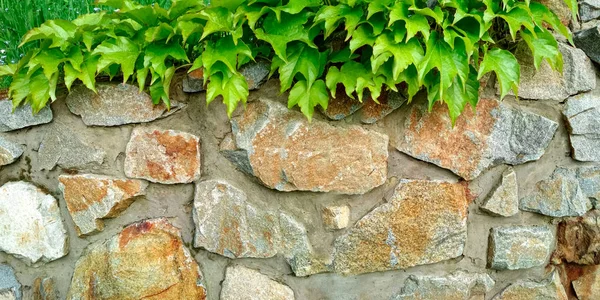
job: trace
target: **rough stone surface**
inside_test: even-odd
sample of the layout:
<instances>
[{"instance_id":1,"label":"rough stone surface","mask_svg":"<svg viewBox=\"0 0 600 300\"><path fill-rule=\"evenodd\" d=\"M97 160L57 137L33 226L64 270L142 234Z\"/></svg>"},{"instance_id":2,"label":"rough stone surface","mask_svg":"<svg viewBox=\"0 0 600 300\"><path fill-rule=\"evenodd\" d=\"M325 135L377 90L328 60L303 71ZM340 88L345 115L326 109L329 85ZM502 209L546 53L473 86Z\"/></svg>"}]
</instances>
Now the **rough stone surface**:
<instances>
[{"instance_id":1,"label":"rough stone surface","mask_svg":"<svg viewBox=\"0 0 600 300\"><path fill-rule=\"evenodd\" d=\"M144 92L140 92L138 87L127 84L115 84L105 83L96 85L98 94L82 85L74 87L66 100L67 105L72 113L81 116L84 123L89 126L117 126L127 124L149 122L168 115L179 109L178 104L173 102L170 112L164 104L154 105L150 96Z\"/></svg>"},{"instance_id":2,"label":"rough stone surface","mask_svg":"<svg viewBox=\"0 0 600 300\"><path fill-rule=\"evenodd\" d=\"M554 217L581 216L592 208L591 202L583 192L580 186L576 170L559 167L557 167L551 177L536 184L534 192L520 200L519 209Z\"/></svg>"},{"instance_id":3,"label":"rough stone surface","mask_svg":"<svg viewBox=\"0 0 600 300\"><path fill-rule=\"evenodd\" d=\"M276 300L291 300L295 299L293 290L289 287L276 281L261 273L255 270L246 268L242 266L236 265L227 268L221 292L220 299L225 300L261 300L265 299Z\"/></svg>"},{"instance_id":4,"label":"rough stone surface","mask_svg":"<svg viewBox=\"0 0 600 300\"><path fill-rule=\"evenodd\" d=\"M204 68L200 68L193 71L187 74L188 75L184 77L182 87L184 92L188 93L192 93L201 92L205 90L204 88L203 69Z\"/></svg>"},{"instance_id":5,"label":"rough stone surface","mask_svg":"<svg viewBox=\"0 0 600 300\"><path fill-rule=\"evenodd\" d=\"M529 48L525 45L518 47L515 54L521 66L521 75L518 93L520 98L539 100L548 100L563 101L570 96L582 92L590 91L596 87L596 78L594 66L590 60L582 50L575 48L563 43L559 43L559 49L563 57L563 74L552 69L549 64L544 60L541 64L539 70L536 70L533 61L533 57ZM510 94L513 95L511 90Z\"/></svg>"},{"instance_id":6,"label":"rough stone surface","mask_svg":"<svg viewBox=\"0 0 600 300\"><path fill-rule=\"evenodd\" d=\"M364 103L365 103L361 110L359 111L361 122L367 124L372 124L382 119L389 114L403 105L408 100L399 92L390 91L386 92L383 92L382 96L378 99L379 103L377 103L371 98L366 99Z\"/></svg>"},{"instance_id":7,"label":"rough stone surface","mask_svg":"<svg viewBox=\"0 0 600 300\"><path fill-rule=\"evenodd\" d=\"M576 170L578 182L583 194L587 197L590 198L595 208L599 208L598 206L600 199L600 166L592 166L588 167L580 167Z\"/></svg>"},{"instance_id":8,"label":"rough stone surface","mask_svg":"<svg viewBox=\"0 0 600 300\"><path fill-rule=\"evenodd\" d=\"M20 181L22 182L10 182L0 187L0 250L18 257L28 264L43 263L58 259L68 254L68 242L67 233L60 214L58 204L55 198L47 194L32 184Z\"/></svg>"},{"instance_id":9,"label":"rough stone surface","mask_svg":"<svg viewBox=\"0 0 600 300\"><path fill-rule=\"evenodd\" d=\"M312 248L306 236L306 230L304 226L285 214L274 211L269 211L249 201L245 193L227 182L218 180L209 180L197 183L194 201L193 218L196 228L194 239L194 247L204 249L231 258L266 258L281 254L285 256L297 276L302 276L323 271L317 266L313 267Z\"/></svg>"},{"instance_id":10,"label":"rough stone surface","mask_svg":"<svg viewBox=\"0 0 600 300\"><path fill-rule=\"evenodd\" d=\"M87 174L85 175L61 175L59 178L59 188L67 205L70 214L75 224L75 228L80 236L95 233L104 229L104 222L100 219L109 218L113 218L119 215L123 211L139 196L143 195L148 184L144 181L127 179L118 179L100 175Z\"/></svg>"},{"instance_id":11,"label":"rough stone surface","mask_svg":"<svg viewBox=\"0 0 600 300\"><path fill-rule=\"evenodd\" d=\"M240 72L245 78L247 82L249 91L251 91L259 88L266 80L270 72L270 65L267 61L259 60L257 61L248 63L241 67Z\"/></svg>"},{"instance_id":12,"label":"rough stone surface","mask_svg":"<svg viewBox=\"0 0 600 300\"><path fill-rule=\"evenodd\" d=\"M566 300L568 299L557 272L553 271L547 278L537 281L528 281L520 280L510 285L492 299L494 300L536 300L540 299L549 300Z\"/></svg>"},{"instance_id":13,"label":"rough stone surface","mask_svg":"<svg viewBox=\"0 0 600 300\"><path fill-rule=\"evenodd\" d=\"M66 169L79 169L87 167L91 165L101 165L106 154L103 150L94 148L81 141L77 134L73 132L67 127L61 124L55 124L45 135L39 147L38 155L40 170L51 170L56 166Z\"/></svg>"},{"instance_id":14,"label":"rough stone surface","mask_svg":"<svg viewBox=\"0 0 600 300\"><path fill-rule=\"evenodd\" d=\"M51 278L39 278L38 276L35 280L32 287L33 291L32 296L33 300L59 300L60 298L58 292L55 288L55 281Z\"/></svg>"},{"instance_id":15,"label":"rough stone surface","mask_svg":"<svg viewBox=\"0 0 600 300\"><path fill-rule=\"evenodd\" d=\"M596 265L600 264L600 211L594 210L584 216L575 218L571 218L563 220L559 223L557 231L557 249L553 256L553 261L559 263L562 261L584 265Z\"/></svg>"},{"instance_id":16,"label":"rough stone surface","mask_svg":"<svg viewBox=\"0 0 600 300\"><path fill-rule=\"evenodd\" d=\"M405 123L404 139L398 147L399 150L418 159L435 164L443 168L448 169L467 180L472 180L489 167L502 163L515 165L539 159L544 153L558 126L554 121L495 100L485 99L480 99L475 113L468 108L457 120L453 129L445 104L435 104L432 113L428 113L425 105L414 105L410 114Z\"/></svg>"},{"instance_id":17,"label":"rough stone surface","mask_svg":"<svg viewBox=\"0 0 600 300\"><path fill-rule=\"evenodd\" d=\"M336 127L314 119L310 124L301 113L288 110L283 104L267 100L261 100L249 104L243 114L232 120L232 131L237 150L231 151L229 157L242 170L257 177L267 187L281 191L308 191L333 192L347 194L362 194L384 183L387 177L388 136L356 126Z\"/></svg>"},{"instance_id":18,"label":"rough stone surface","mask_svg":"<svg viewBox=\"0 0 600 300\"><path fill-rule=\"evenodd\" d=\"M13 268L8 265L0 264L0 299L5 300L21 300L22 298L21 284L17 280Z\"/></svg>"},{"instance_id":19,"label":"rough stone surface","mask_svg":"<svg viewBox=\"0 0 600 300\"><path fill-rule=\"evenodd\" d=\"M579 31L574 34L573 40L577 48L583 50L588 57L593 61L600 64L600 25L594 27Z\"/></svg>"},{"instance_id":20,"label":"rough stone surface","mask_svg":"<svg viewBox=\"0 0 600 300\"><path fill-rule=\"evenodd\" d=\"M573 158L580 161L600 161L600 152L596 150L600 147L600 97L594 93L590 92L574 96L568 99L567 103L563 112L567 122L569 131Z\"/></svg>"},{"instance_id":21,"label":"rough stone surface","mask_svg":"<svg viewBox=\"0 0 600 300\"><path fill-rule=\"evenodd\" d=\"M201 150L200 141L197 136L184 132L172 130L164 130L136 127L133 131L129 142L126 149L125 168L125 174L129 177L143 179L153 182L167 184L190 183L199 179L201 174Z\"/></svg>"},{"instance_id":22,"label":"rough stone surface","mask_svg":"<svg viewBox=\"0 0 600 300\"><path fill-rule=\"evenodd\" d=\"M580 18L582 22L587 22L595 19L600 18L600 0L580 0L579 2L579 6Z\"/></svg>"},{"instance_id":23,"label":"rough stone surface","mask_svg":"<svg viewBox=\"0 0 600 300\"><path fill-rule=\"evenodd\" d=\"M502 175L502 180L483 202L481 206L481 209L493 215L507 217L513 216L519 212L519 207L518 190L516 173L513 168L508 168Z\"/></svg>"},{"instance_id":24,"label":"rough stone surface","mask_svg":"<svg viewBox=\"0 0 600 300\"><path fill-rule=\"evenodd\" d=\"M572 282L573 288L579 300L589 300L600 299L600 271L593 272L580 277L576 280Z\"/></svg>"},{"instance_id":25,"label":"rough stone surface","mask_svg":"<svg viewBox=\"0 0 600 300\"><path fill-rule=\"evenodd\" d=\"M10 164L16 161L23 153L23 146L8 140L1 136L0 137L0 167Z\"/></svg>"},{"instance_id":26,"label":"rough stone surface","mask_svg":"<svg viewBox=\"0 0 600 300\"><path fill-rule=\"evenodd\" d=\"M488 254L488 267L498 270L513 270L530 268L544 265L547 262L553 248L554 241L552 232L548 226L531 226L516 225L510 226L493 227L490 231Z\"/></svg>"},{"instance_id":27,"label":"rough stone surface","mask_svg":"<svg viewBox=\"0 0 600 300\"><path fill-rule=\"evenodd\" d=\"M467 235L466 226L468 199L463 185L444 182L402 180L395 189L394 194L388 202L376 208L361 219L344 235L337 238L335 242L334 266L337 273L354 274L407 268L414 266L434 263L460 256L463 252Z\"/></svg>"},{"instance_id":28,"label":"rough stone surface","mask_svg":"<svg viewBox=\"0 0 600 300\"><path fill-rule=\"evenodd\" d=\"M348 226L350 215L350 208L347 206L330 206L322 208L322 217L325 228L331 230L336 230L345 228Z\"/></svg>"},{"instance_id":29,"label":"rough stone surface","mask_svg":"<svg viewBox=\"0 0 600 300\"><path fill-rule=\"evenodd\" d=\"M98 242L91 245L86 249L75 265L75 269L67 299L163 299L168 300L191 299L206 299L206 289L204 285L204 279L198 265L187 248L183 245L180 230L172 225L165 219L154 219L139 222L128 226L119 234L103 242Z\"/></svg>"},{"instance_id":30,"label":"rough stone surface","mask_svg":"<svg viewBox=\"0 0 600 300\"><path fill-rule=\"evenodd\" d=\"M34 115L30 106L28 105L22 105L16 108L14 112L12 102L7 100L0 100L0 132L6 132L51 122L53 118L52 111L49 106L43 108L38 113Z\"/></svg>"},{"instance_id":31,"label":"rough stone surface","mask_svg":"<svg viewBox=\"0 0 600 300\"><path fill-rule=\"evenodd\" d=\"M491 277L484 273L468 273L464 271L457 271L446 276L424 275L411 275L405 281L401 292L391 299L398 300L434 299L455 300L469 300L478 295L482 297L492 289L495 283Z\"/></svg>"},{"instance_id":32,"label":"rough stone surface","mask_svg":"<svg viewBox=\"0 0 600 300\"><path fill-rule=\"evenodd\" d=\"M345 91L340 85L336 90L336 98L329 98L328 106L326 110L323 109L319 106L320 111L329 119L338 121L343 119L353 114L357 111L362 108L365 102L361 102L348 96Z\"/></svg>"}]
</instances>

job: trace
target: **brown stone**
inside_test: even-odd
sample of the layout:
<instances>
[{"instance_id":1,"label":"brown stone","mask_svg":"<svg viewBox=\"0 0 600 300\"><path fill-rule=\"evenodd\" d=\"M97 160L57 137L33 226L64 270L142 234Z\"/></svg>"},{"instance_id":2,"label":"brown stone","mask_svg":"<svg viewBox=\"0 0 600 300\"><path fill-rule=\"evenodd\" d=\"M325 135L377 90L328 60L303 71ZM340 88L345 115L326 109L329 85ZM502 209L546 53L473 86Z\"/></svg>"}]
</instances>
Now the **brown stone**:
<instances>
[{"instance_id":1,"label":"brown stone","mask_svg":"<svg viewBox=\"0 0 600 300\"><path fill-rule=\"evenodd\" d=\"M567 5L564 0L540 0L539 2L545 5L557 15L563 25L568 26L569 26L572 20L572 16L571 11Z\"/></svg>"},{"instance_id":2,"label":"brown stone","mask_svg":"<svg viewBox=\"0 0 600 300\"><path fill-rule=\"evenodd\" d=\"M376 122L382 119L389 114L403 105L407 100L400 92L388 91L383 91L378 100L379 103L375 102L371 97L366 98L365 103L361 110L359 111L361 122L367 124L371 124Z\"/></svg>"},{"instance_id":3,"label":"brown stone","mask_svg":"<svg viewBox=\"0 0 600 300\"><path fill-rule=\"evenodd\" d=\"M566 300L568 299L557 272L553 271L547 278L535 281L528 281L520 280L510 285L492 299L494 300L536 300L540 299L549 300Z\"/></svg>"},{"instance_id":4,"label":"brown stone","mask_svg":"<svg viewBox=\"0 0 600 300\"><path fill-rule=\"evenodd\" d=\"M143 179L153 182L166 184L189 183L199 179L201 172L201 161L200 142L198 137L188 133L174 130L161 130L137 127L133 131L126 150L125 168L125 172L128 177Z\"/></svg>"},{"instance_id":5,"label":"brown stone","mask_svg":"<svg viewBox=\"0 0 600 300\"><path fill-rule=\"evenodd\" d=\"M116 299L125 300L142 299L169 300L192 299L206 299L206 289L203 283L203 276L196 262L182 242L180 231L164 218L144 221L127 226L121 233L101 243L94 243L86 249L76 264L70 288L67 299Z\"/></svg>"},{"instance_id":6,"label":"brown stone","mask_svg":"<svg viewBox=\"0 0 600 300\"><path fill-rule=\"evenodd\" d=\"M55 287L54 279L50 278L39 278L39 277L35 279L33 286L33 294L32 296L33 300L59 300L58 292Z\"/></svg>"},{"instance_id":7,"label":"brown stone","mask_svg":"<svg viewBox=\"0 0 600 300\"><path fill-rule=\"evenodd\" d=\"M299 112L291 111L285 106L275 101L261 100L249 104L243 114L232 120L233 139L238 150L228 152L227 157L242 170L257 177L265 186L282 191L305 191L334 192L346 194L361 194L383 184L387 177L388 137L377 132L367 130L358 126L336 127L314 119L311 123Z\"/></svg>"},{"instance_id":8,"label":"brown stone","mask_svg":"<svg viewBox=\"0 0 600 300\"><path fill-rule=\"evenodd\" d=\"M87 175L61 175L59 178L59 188L63 192L63 196L70 214L74 222L77 232L80 236L103 230L104 225L101 219L106 218L113 218L117 216L128 207L139 196L143 195L148 184L144 181L127 179L120 179L97 175L85 174Z\"/></svg>"},{"instance_id":9,"label":"brown stone","mask_svg":"<svg viewBox=\"0 0 600 300\"><path fill-rule=\"evenodd\" d=\"M376 208L360 220L344 235L335 240L334 268L337 273L354 274L407 268L412 266L435 263L462 255L467 235L467 212L468 202L463 184L432 181L415 181L403 180L396 188L393 196L388 202Z\"/></svg>"},{"instance_id":10,"label":"brown stone","mask_svg":"<svg viewBox=\"0 0 600 300\"><path fill-rule=\"evenodd\" d=\"M326 110L321 109L322 113L328 118L332 120L341 120L349 116L354 113L362 107L364 106L364 102L360 102L355 96L356 99L349 97L346 93L342 85L338 85L336 92L335 98L330 98Z\"/></svg>"},{"instance_id":11,"label":"brown stone","mask_svg":"<svg viewBox=\"0 0 600 300\"><path fill-rule=\"evenodd\" d=\"M557 263L562 261L584 265L596 265L600 264L600 211L594 210L581 217L565 219L559 223L557 231L557 249L553 256L553 261Z\"/></svg>"}]
</instances>

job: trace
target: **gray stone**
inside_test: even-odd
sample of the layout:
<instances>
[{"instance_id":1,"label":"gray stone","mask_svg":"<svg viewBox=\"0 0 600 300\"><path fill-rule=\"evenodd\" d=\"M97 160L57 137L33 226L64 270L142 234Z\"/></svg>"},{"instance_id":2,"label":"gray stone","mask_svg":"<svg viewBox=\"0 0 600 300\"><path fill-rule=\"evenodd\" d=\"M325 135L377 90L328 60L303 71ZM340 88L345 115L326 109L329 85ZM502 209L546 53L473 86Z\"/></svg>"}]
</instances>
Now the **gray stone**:
<instances>
[{"instance_id":1,"label":"gray stone","mask_svg":"<svg viewBox=\"0 0 600 300\"><path fill-rule=\"evenodd\" d=\"M216 180L197 182L194 201L193 218L196 228L194 239L194 247L203 249L231 258L266 258L281 254L285 257L297 276L304 276L325 270L313 257L313 251L307 236L304 226L285 213L274 211L270 211L249 201L246 194L241 190L224 181Z\"/></svg>"},{"instance_id":2,"label":"gray stone","mask_svg":"<svg viewBox=\"0 0 600 300\"><path fill-rule=\"evenodd\" d=\"M220 297L221 300L261 300L265 299L280 300L291 300L295 299L293 290L289 287L270 278L253 269L249 269L239 265L231 266L226 269L225 278L223 282Z\"/></svg>"},{"instance_id":3,"label":"gray stone","mask_svg":"<svg viewBox=\"0 0 600 300\"><path fill-rule=\"evenodd\" d=\"M45 193L34 185L24 182L10 182L0 187L0 250L18 257L28 264L45 263L61 258L68 253L68 241L67 232L60 213L57 201L54 197Z\"/></svg>"},{"instance_id":4,"label":"gray stone","mask_svg":"<svg viewBox=\"0 0 600 300\"><path fill-rule=\"evenodd\" d=\"M468 202L463 184L434 181L402 180L398 185L389 201L370 212L361 219L345 234L337 238L334 244L334 267L336 272L347 274L355 274L408 268L413 266L436 263L462 255L467 237L467 212Z\"/></svg>"},{"instance_id":5,"label":"gray stone","mask_svg":"<svg viewBox=\"0 0 600 300\"><path fill-rule=\"evenodd\" d=\"M324 122L316 120L310 122L301 113L290 110L280 103L263 99L249 104L242 115L231 119L234 147L224 147L232 160L242 170L256 177L267 187L281 191L299 191L332 192L344 194L363 194L384 183L387 178L388 136L357 126L336 127Z\"/></svg>"},{"instance_id":6,"label":"gray stone","mask_svg":"<svg viewBox=\"0 0 600 300\"><path fill-rule=\"evenodd\" d=\"M250 62L242 66L239 71L244 76L246 80L250 91L258 89L267 79L270 72L270 64L263 60L258 60L255 62Z\"/></svg>"},{"instance_id":7,"label":"gray stone","mask_svg":"<svg viewBox=\"0 0 600 300\"><path fill-rule=\"evenodd\" d=\"M559 43L559 49L563 57L563 73L553 70L545 60L540 64L540 68L536 71L533 61L533 57L529 48L524 43L516 50L515 55L521 64L521 75L518 93L519 98L539 100L548 100L563 101L570 96L582 92L593 90L596 86L596 80L595 69L592 63L582 50L575 48L563 43ZM514 95L511 90L509 94Z\"/></svg>"},{"instance_id":8,"label":"gray stone","mask_svg":"<svg viewBox=\"0 0 600 300\"><path fill-rule=\"evenodd\" d=\"M57 123L48 130L43 138L38 151L39 166L40 170L51 170L56 166L66 169L79 169L102 164L106 155L104 151L90 146L81 141L77 134L61 123Z\"/></svg>"},{"instance_id":9,"label":"gray stone","mask_svg":"<svg viewBox=\"0 0 600 300\"><path fill-rule=\"evenodd\" d=\"M197 78L193 77L188 74L183 78L183 82L182 87L184 92L189 93L195 93L204 91L204 82L203 78Z\"/></svg>"},{"instance_id":10,"label":"gray stone","mask_svg":"<svg viewBox=\"0 0 600 300\"><path fill-rule=\"evenodd\" d=\"M428 113L426 103L413 106L410 116L406 119L404 133L400 140L399 150L418 159L435 164L443 168L448 169L467 180L471 180L479 176L483 171L492 166L504 163L512 165L516 165L539 159L545 152L545 150L558 128L558 123L544 117L493 99L480 98L476 111L466 109L453 126L448 114L447 106L443 104L435 104L432 113Z\"/></svg>"},{"instance_id":11,"label":"gray stone","mask_svg":"<svg viewBox=\"0 0 600 300\"><path fill-rule=\"evenodd\" d=\"M469 273L460 270L446 276L424 275L410 275L405 281L401 293L391 299L398 300L437 299L469 300L478 295L483 296L491 290L495 284L492 278L488 275L484 273Z\"/></svg>"},{"instance_id":12,"label":"gray stone","mask_svg":"<svg viewBox=\"0 0 600 300\"><path fill-rule=\"evenodd\" d=\"M488 254L488 266L493 269L500 270L511 270L524 269L541 266L546 264L553 250L554 240L552 232L548 226L535 226L515 225L513 226L505 226L495 227L490 230Z\"/></svg>"},{"instance_id":13,"label":"gray stone","mask_svg":"<svg viewBox=\"0 0 600 300\"><path fill-rule=\"evenodd\" d=\"M596 151L600 146L600 97L593 92L573 96L568 99L563 113L566 119L570 136L573 158L580 161L600 161L600 151Z\"/></svg>"},{"instance_id":14,"label":"gray stone","mask_svg":"<svg viewBox=\"0 0 600 300\"><path fill-rule=\"evenodd\" d=\"M181 108L178 103L173 102L170 110L163 104L154 105L150 96L144 92L140 92L138 87L127 84L101 83L96 86L97 93L81 85L74 87L66 99L66 103L69 109L73 114L80 115L84 123L89 126L116 126L134 123L140 123L149 122L169 115L175 112Z\"/></svg>"},{"instance_id":15,"label":"gray stone","mask_svg":"<svg viewBox=\"0 0 600 300\"><path fill-rule=\"evenodd\" d=\"M557 167L549 179L538 182L533 193L525 197L520 200L520 210L533 212L553 217L582 216L592 208L591 202L582 191L575 170L559 167Z\"/></svg>"},{"instance_id":16,"label":"gray stone","mask_svg":"<svg viewBox=\"0 0 600 300\"><path fill-rule=\"evenodd\" d=\"M518 213L519 209L517 178L513 168L509 168L502 174L502 178L500 182L484 201L481 206L481 209L493 215L508 217L512 216Z\"/></svg>"},{"instance_id":17,"label":"gray stone","mask_svg":"<svg viewBox=\"0 0 600 300\"><path fill-rule=\"evenodd\" d=\"M600 18L600 0L580 0L579 3L579 11L580 15L579 15L582 22L586 22L590 21L594 19Z\"/></svg>"},{"instance_id":18,"label":"gray stone","mask_svg":"<svg viewBox=\"0 0 600 300\"><path fill-rule=\"evenodd\" d=\"M567 300L568 298L561 282L560 277L557 271L553 271L547 278L538 281L524 280L520 280L510 285L495 296L491 300L543 300Z\"/></svg>"},{"instance_id":19,"label":"gray stone","mask_svg":"<svg viewBox=\"0 0 600 300\"><path fill-rule=\"evenodd\" d=\"M22 145L12 142L1 136L0 137L0 167L3 166L8 165L14 162L23 154L24 148Z\"/></svg>"},{"instance_id":20,"label":"gray stone","mask_svg":"<svg viewBox=\"0 0 600 300\"><path fill-rule=\"evenodd\" d=\"M593 204L595 208L599 208L598 205L598 201L600 201L600 166L593 166L589 167L581 167L577 169L577 177L582 193L587 197L591 199Z\"/></svg>"},{"instance_id":21,"label":"gray stone","mask_svg":"<svg viewBox=\"0 0 600 300\"><path fill-rule=\"evenodd\" d=\"M8 265L0 264L0 300L21 300L22 298L21 284L17 280L13 268Z\"/></svg>"},{"instance_id":22,"label":"gray stone","mask_svg":"<svg viewBox=\"0 0 600 300\"><path fill-rule=\"evenodd\" d=\"M576 32L573 37L573 40L576 46L577 47L584 51L587 56L593 61L600 64L600 24L598 26Z\"/></svg>"},{"instance_id":23,"label":"gray stone","mask_svg":"<svg viewBox=\"0 0 600 300\"><path fill-rule=\"evenodd\" d=\"M48 123L52 121L53 117L52 111L49 106L42 108L37 114L33 114L31 106L27 105L22 105L18 107L13 111L13 105L11 101L5 100L0 100L0 132L6 132Z\"/></svg>"}]
</instances>

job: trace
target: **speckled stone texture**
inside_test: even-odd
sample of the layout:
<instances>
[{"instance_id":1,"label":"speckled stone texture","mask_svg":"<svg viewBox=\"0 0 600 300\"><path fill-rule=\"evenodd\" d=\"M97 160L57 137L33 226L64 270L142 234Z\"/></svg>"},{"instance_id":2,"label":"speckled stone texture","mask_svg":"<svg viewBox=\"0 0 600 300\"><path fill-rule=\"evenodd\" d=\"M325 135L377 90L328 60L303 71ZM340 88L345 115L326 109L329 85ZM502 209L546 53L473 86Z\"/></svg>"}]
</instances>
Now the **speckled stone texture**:
<instances>
[{"instance_id":1,"label":"speckled stone texture","mask_svg":"<svg viewBox=\"0 0 600 300\"><path fill-rule=\"evenodd\" d=\"M143 195L148 184L143 181L137 180L113 178L100 175L87 174L83 175L61 175L59 178L59 188L61 191L72 219L75 224L75 228L80 236L95 233L103 230L104 224L101 219L108 218L113 218L117 216L128 207L138 197Z\"/></svg>"},{"instance_id":2,"label":"speckled stone texture","mask_svg":"<svg viewBox=\"0 0 600 300\"><path fill-rule=\"evenodd\" d=\"M65 169L80 169L92 166L97 166L102 164L106 155L105 151L91 146L81 140L78 134L73 132L64 124L56 123L47 132L39 146L38 157L40 170L52 170L56 166Z\"/></svg>"},{"instance_id":3,"label":"speckled stone texture","mask_svg":"<svg viewBox=\"0 0 600 300\"><path fill-rule=\"evenodd\" d=\"M115 126L134 123L140 123L149 122L168 115L176 111L180 108L178 103L173 101L170 112L164 104L154 105L150 96L144 92L140 92L139 88L135 86L127 84L119 84L101 83L96 86L97 93L88 89L83 85L75 86L66 99L67 106L72 113L81 116L84 123L89 126Z\"/></svg>"},{"instance_id":4,"label":"speckled stone texture","mask_svg":"<svg viewBox=\"0 0 600 300\"><path fill-rule=\"evenodd\" d=\"M13 111L13 105L11 101L5 100L0 100L0 132L6 132L48 123L52 121L53 117L52 111L49 107L45 107L36 114L34 115L30 105L23 105L18 107Z\"/></svg>"},{"instance_id":5,"label":"speckled stone texture","mask_svg":"<svg viewBox=\"0 0 600 300\"><path fill-rule=\"evenodd\" d=\"M330 97L326 111L319 106L318 108L321 112L324 115L331 120L339 121L353 114L357 111L362 108L365 102L360 102L348 96L345 92L343 87L340 84L336 90L335 98L331 98Z\"/></svg>"},{"instance_id":6,"label":"speckled stone texture","mask_svg":"<svg viewBox=\"0 0 600 300\"><path fill-rule=\"evenodd\" d=\"M416 158L439 166L448 169L467 180L471 180L477 177L485 170L492 166L503 163L514 165L522 164L526 162L537 160L544 154L545 150L556 131L558 124L550 119L492 99L480 99L475 113L470 109L466 109L458 119L453 128L446 106L438 103L434 107L432 112L428 114L426 105L413 105L410 116L406 119L404 135L400 139L399 150Z\"/></svg>"},{"instance_id":7,"label":"speckled stone texture","mask_svg":"<svg viewBox=\"0 0 600 300\"><path fill-rule=\"evenodd\" d=\"M492 289L495 283L493 279L488 275L484 273L470 273L463 271L457 271L446 276L426 275L411 275L405 280L403 289L399 294L391 298L394 300L441 299L448 300L471 300L478 296L483 297Z\"/></svg>"},{"instance_id":8,"label":"speckled stone texture","mask_svg":"<svg viewBox=\"0 0 600 300\"><path fill-rule=\"evenodd\" d=\"M22 298L21 284L18 282L14 272L14 270L11 266L4 264L0 264L0 299L5 300L21 300Z\"/></svg>"},{"instance_id":9,"label":"speckled stone texture","mask_svg":"<svg viewBox=\"0 0 600 300\"><path fill-rule=\"evenodd\" d=\"M488 250L488 266L493 269L500 270L511 270L524 269L541 266L547 263L554 246L554 238L549 226L544 226L506 225L508 226L493 227L490 231Z\"/></svg>"},{"instance_id":10,"label":"speckled stone texture","mask_svg":"<svg viewBox=\"0 0 600 300\"><path fill-rule=\"evenodd\" d=\"M335 271L344 274L356 274L408 268L414 266L434 263L460 256L463 252L467 236L467 210L468 202L463 184L432 181L420 181L402 180L395 189L394 194L388 202L376 208L361 219L345 234L337 238L335 242L334 265Z\"/></svg>"},{"instance_id":11,"label":"speckled stone texture","mask_svg":"<svg viewBox=\"0 0 600 300\"><path fill-rule=\"evenodd\" d=\"M358 113L360 117L361 122L367 124L373 124L382 119L400 107L408 101L400 92L388 91L384 91L378 100L380 103L376 103L372 98L365 99L364 102L365 103Z\"/></svg>"},{"instance_id":12,"label":"speckled stone texture","mask_svg":"<svg viewBox=\"0 0 600 300\"><path fill-rule=\"evenodd\" d=\"M13 255L29 265L46 263L60 258L68 254L68 243L67 232L62 219L56 199L30 183L22 182L9 182L0 187L0 234L0 250Z\"/></svg>"},{"instance_id":13,"label":"speckled stone texture","mask_svg":"<svg viewBox=\"0 0 600 300\"><path fill-rule=\"evenodd\" d=\"M289 110L282 104L267 100L260 100L249 104L243 114L232 119L232 131L236 150L232 150L231 160L242 170L257 177L267 187L281 191L297 191L332 192L344 194L363 194L384 183L387 177L388 137L380 133L364 129L358 126L336 127L314 119L310 124L301 113Z\"/></svg>"},{"instance_id":14,"label":"speckled stone texture","mask_svg":"<svg viewBox=\"0 0 600 300\"><path fill-rule=\"evenodd\" d=\"M584 265L596 265L600 264L600 211L594 210L581 217L564 219L559 224L557 230L557 249L553 256L553 261L559 263L562 261Z\"/></svg>"},{"instance_id":15,"label":"speckled stone texture","mask_svg":"<svg viewBox=\"0 0 600 300\"><path fill-rule=\"evenodd\" d=\"M497 186L491 191L480 207L484 211L496 216L510 217L518 213L519 211L518 187L516 174L513 168L509 168L503 172L501 180Z\"/></svg>"},{"instance_id":16,"label":"speckled stone texture","mask_svg":"<svg viewBox=\"0 0 600 300\"><path fill-rule=\"evenodd\" d=\"M172 130L165 130L137 127L133 131L129 142L126 149L126 156L124 166L126 175L131 178L144 179L153 182L167 184L190 183L199 179L201 174L201 147L199 138L197 136L184 132Z\"/></svg>"},{"instance_id":17,"label":"speckled stone texture","mask_svg":"<svg viewBox=\"0 0 600 300\"><path fill-rule=\"evenodd\" d=\"M261 300L265 299L276 300L293 300L295 299L293 290L289 287L276 281L261 273L255 270L236 265L237 266L231 266L226 269L225 278L220 296L220 300Z\"/></svg>"},{"instance_id":18,"label":"speckled stone texture","mask_svg":"<svg viewBox=\"0 0 600 300\"><path fill-rule=\"evenodd\" d=\"M163 218L143 221L129 225L117 235L103 242L97 242L88 246L76 264L67 299L71 300L80 299L118 299L125 300L152 299L171 300L192 299L205 300L207 292L203 282L204 278L196 262L187 248L183 245L180 230Z\"/></svg>"},{"instance_id":19,"label":"speckled stone texture","mask_svg":"<svg viewBox=\"0 0 600 300\"><path fill-rule=\"evenodd\" d=\"M600 18L600 0L580 0L579 3L579 8L580 18L582 22L587 22L596 19Z\"/></svg>"},{"instance_id":20,"label":"speckled stone texture","mask_svg":"<svg viewBox=\"0 0 600 300\"><path fill-rule=\"evenodd\" d=\"M0 168L3 166L8 165L14 162L23 154L24 148L22 145L13 142L7 139L0 135Z\"/></svg>"},{"instance_id":21,"label":"speckled stone texture","mask_svg":"<svg viewBox=\"0 0 600 300\"><path fill-rule=\"evenodd\" d=\"M491 299L493 300L536 300L540 299L549 300L566 300L568 299L562 284L561 283L560 278L557 272L553 271L548 277L542 280L535 281L531 280L519 280L512 284L511 284L500 293Z\"/></svg>"},{"instance_id":22,"label":"speckled stone texture","mask_svg":"<svg viewBox=\"0 0 600 300\"><path fill-rule=\"evenodd\" d=\"M329 230L337 230L345 228L348 226L350 215L350 208L347 206L327 206L322 209L322 218L325 228Z\"/></svg>"},{"instance_id":23,"label":"speckled stone texture","mask_svg":"<svg viewBox=\"0 0 600 300\"><path fill-rule=\"evenodd\" d=\"M600 25L593 27L576 32L573 37L573 41L578 48L584 51L587 56L593 61L600 64Z\"/></svg>"},{"instance_id":24,"label":"speckled stone texture","mask_svg":"<svg viewBox=\"0 0 600 300\"><path fill-rule=\"evenodd\" d=\"M594 92L590 92L574 96L568 99L563 113L566 119L570 135L570 139L572 151L572 156L575 160L584 161L600 161L600 151L596 150L600 147L600 95Z\"/></svg>"}]
</instances>

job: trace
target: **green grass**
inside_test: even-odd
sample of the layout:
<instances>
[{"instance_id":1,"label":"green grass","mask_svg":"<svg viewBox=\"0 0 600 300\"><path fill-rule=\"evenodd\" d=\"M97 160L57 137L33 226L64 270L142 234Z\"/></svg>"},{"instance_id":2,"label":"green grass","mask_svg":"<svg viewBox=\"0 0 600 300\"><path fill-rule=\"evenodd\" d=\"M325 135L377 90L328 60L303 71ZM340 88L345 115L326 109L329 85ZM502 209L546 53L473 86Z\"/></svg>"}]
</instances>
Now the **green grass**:
<instances>
[{"instance_id":1,"label":"green grass","mask_svg":"<svg viewBox=\"0 0 600 300\"><path fill-rule=\"evenodd\" d=\"M80 15L94 12L94 0L0 0L0 64L4 64L17 62L22 55L32 48L36 47L35 43L31 43L21 48L18 48L22 37L31 29L38 26L47 20L57 19L72 20L76 18ZM166 8L170 5L171 0L137 0L142 4L150 4L154 3ZM0 78L0 89L7 88L10 84L10 78Z\"/></svg>"}]
</instances>

